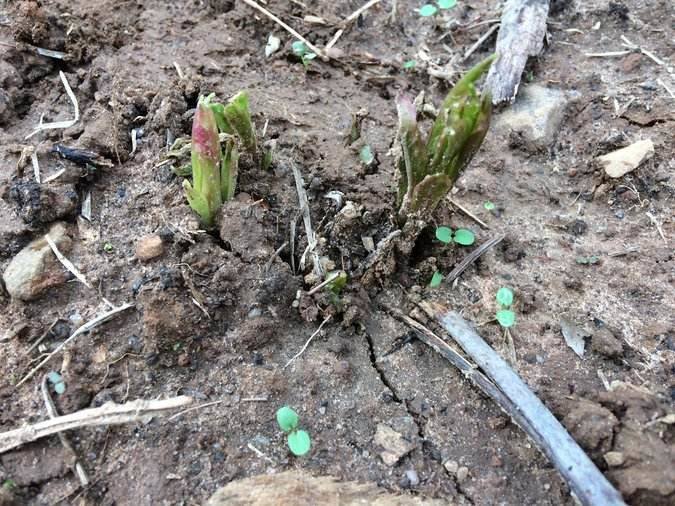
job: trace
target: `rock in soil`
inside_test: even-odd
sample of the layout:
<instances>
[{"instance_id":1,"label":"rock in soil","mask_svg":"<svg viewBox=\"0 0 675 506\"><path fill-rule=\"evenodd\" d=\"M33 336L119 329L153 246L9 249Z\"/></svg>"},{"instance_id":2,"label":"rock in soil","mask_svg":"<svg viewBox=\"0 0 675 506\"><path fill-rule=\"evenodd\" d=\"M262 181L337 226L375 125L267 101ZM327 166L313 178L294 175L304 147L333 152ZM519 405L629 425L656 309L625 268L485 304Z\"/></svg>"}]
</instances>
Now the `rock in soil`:
<instances>
[{"instance_id":1,"label":"rock in soil","mask_svg":"<svg viewBox=\"0 0 675 506\"><path fill-rule=\"evenodd\" d=\"M19 252L10 262L3 274L3 280L8 293L14 298L25 301L29 301L37 298L47 289L58 285L68 280L68 275L56 258L44 237L42 237L33 241ZM49 229L49 235L62 253L67 253L72 245L72 240L68 233L66 225L62 223L56 223Z\"/></svg>"},{"instance_id":2,"label":"rock in soil","mask_svg":"<svg viewBox=\"0 0 675 506\"><path fill-rule=\"evenodd\" d=\"M527 151L538 151L545 150L551 147L555 141L563 119L570 98L564 91L533 84L523 88L514 104L503 112L495 121L495 130L506 137L517 138Z\"/></svg>"},{"instance_id":3,"label":"rock in soil","mask_svg":"<svg viewBox=\"0 0 675 506\"><path fill-rule=\"evenodd\" d=\"M596 160L605 171L608 176L614 178L619 178L630 172L638 167L645 161L653 157L654 153L654 143L649 139L645 139L634 143L624 148L620 149L599 157Z\"/></svg>"},{"instance_id":4,"label":"rock in soil","mask_svg":"<svg viewBox=\"0 0 675 506\"><path fill-rule=\"evenodd\" d=\"M592 452L597 451L603 454L610 450L613 437L613 431L619 422L612 412L598 404L587 400L580 400L563 419L563 425L567 428L574 439L585 449Z\"/></svg>"},{"instance_id":5,"label":"rock in soil","mask_svg":"<svg viewBox=\"0 0 675 506\"><path fill-rule=\"evenodd\" d=\"M209 500L206 506L265 506L273 504L338 504L342 506L354 506L366 504L381 506L448 505L446 500L427 499L411 496L399 496L391 494L371 483L362 484L351 481L342 482L331 476L313 477L303 471L288 471L272 475L261 475L234 481L217 491Z\"/></svg>"},{"instance_id":6,"label":"rock in soil","mask_svg":"<svg viewBox=\"0 0 675 506\"><path fill-rule=\"evenodd\" d=\"M380 452L380 456L385 464L389 466L393 466L404 456L417 447L417 443L407 438L387 425L380 422L377 427L374 439L374 444L382 448Z\"/></svg>"},{"instance_id":7,"label":"rock in soil","mask_svg":"<svg viewBox=\"0 0 675 506\"><path fill-rule=\"evenodd\" d=\"M24 182L17 182L10 187L9 196L17 205L19 215L26 224L50 223L56 220L70 216L76 212L79 202L79 197L74 185L50 183L41 185L32 180Z\"/></svg>"},{"instance_id":8,"label":"rock in soil","mask_svg":"<svg viewBox=\"0 0 675 506\"><path fill-rule=\"evenodd\" d=\"M602 327L595 331L592 337L591 344L592 350L608 358L617 358L623 355L623 343L606 327Z\"/></svg>"},{"instance_id":9,"label":"rock in soil","mask_svg":"<svg viewBox=\"0 0 675 506\"><path fill-rule=\"evenodd\" d=\"M158 234L153 234L141 238L136 245L135 256L142 261L148 261L162 255L164 251L164 244L162 239Z\"/></svg>"}]
</instances>

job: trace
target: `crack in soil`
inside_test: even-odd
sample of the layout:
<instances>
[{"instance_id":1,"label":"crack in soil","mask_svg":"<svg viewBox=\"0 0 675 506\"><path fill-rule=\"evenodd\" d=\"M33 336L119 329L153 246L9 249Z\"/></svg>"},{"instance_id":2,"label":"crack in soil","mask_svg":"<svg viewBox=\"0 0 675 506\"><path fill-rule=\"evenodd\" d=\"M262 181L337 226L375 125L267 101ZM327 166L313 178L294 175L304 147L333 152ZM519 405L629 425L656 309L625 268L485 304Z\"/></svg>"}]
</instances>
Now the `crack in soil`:
<instances>
[{"instance_id":1,"label":"crack in soil","mask_svg":"<svg viewBox=\"0 0 675 506\"><path fill-rule=\"evenodd\" d=\"M381 381L390 392L393 400L404 407L407 413L413 420L417 428L417 432L422 444L420 449L424 458L424 443L427 439L423 431L424 424L420 417L409 409L407 402L400 397L392 383L387 377L385 371L378 364L376 359L373 339L367 331L363 331L366 338L371 365L378 375ZM475 504L472 498L462 489L455 479L457 493L463 497L471 505ZM442 469L442 472L446 472L441 462L439 465Z\"/></svg>"}]
</instances>

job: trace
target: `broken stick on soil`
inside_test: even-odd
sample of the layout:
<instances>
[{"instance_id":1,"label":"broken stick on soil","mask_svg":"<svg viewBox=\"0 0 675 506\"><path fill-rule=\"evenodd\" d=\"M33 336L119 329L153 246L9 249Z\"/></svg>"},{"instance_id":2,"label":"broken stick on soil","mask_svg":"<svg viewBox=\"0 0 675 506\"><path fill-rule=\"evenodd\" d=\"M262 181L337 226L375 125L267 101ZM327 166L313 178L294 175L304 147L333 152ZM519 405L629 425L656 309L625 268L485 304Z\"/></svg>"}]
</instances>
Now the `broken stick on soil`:
<instances>
[{"instance_id":1,"label":"broken stick on soil","mask_svg":"<svg viewBox=\"0 0 675 506\"><path fill-rule=\"evenodd\" d=\"M80 327L60 345L46 357L35 367L20 381L16 385L17 388L29 379L45 364L50 360L68 344L78 336L91 330L107 321L114 316L134 306L133 304L126 303L118 307L114 308L87 322Z\"/></svg>"},{"instance_id":2,"label":"broken stick on soil","mask_svg":"<svg viewBox=\"0 0 675 506\"><path fill-rule=\"evenodd\" d=\"M332 317L330 314L322 322L318 328L308 339L300 351L295 355L284 365L283 369L287 368L295 359L302 355L309 345L315 336L318 335L324 326Z\"/></svg>"},{"instance_id":3,"label":"broken stick on soil","mask_svg":"<svg viewBox=\"0 0 675 506\"><path fill-rule=\"evenodd\" d=\"M549 0L507 0L502 13L501 22L496 44L497 60L492 64L487 77L485 88L491 92L493 104L511 101L515 98L528 57L538 55L543 48L544 36L546 32L549 7Z\"/></svg>"},{"instance_id":4,"label":"broken stick on soil","mask_svg":"<svg viewBox=\"0 0 675 506\"><path fill-rule=\"evenodd\" d=\"M84 427L121 424L139 421L147 417L164 414L165 411L183 407L193 403L193 398L186 396L180 396L162 400L137 400L121 404L109 402L97 408L86 409L40 422L0 434L0 454L6 452L26 443L60 432Z\"/></svg>"},{"instance_id":5,"label":"broken stick on soil","mask_svg":"<svg viewBox=\"0 0 675 506\"><path fill-rule=\"evenodd\" d=\"M324 271L318 254L316 250L317 244L317 239L312 227L310 209L307 194L304 188L304 182L300 171L291 160L290 164L294 176L296 189L298 195L299 207L302 214L308 245L300 265L301 269L304 267L304 258L305 254L309 254L312 258L314 266L314 272L318 279L323 279L324 275Z\"/></svg>"},{"instance_id":6,"label":"broken stick on soil","mask_svg":"<svg viewBox=\"0 0 675 506\"><path fill-rule=\"evenodd\" d=\"M526 422L522 427L556 468L582 504L589 506L601 504L606 506L625 505L620 494L603 475L555 417L502 358L479 336L467 322L456 313L437 305L423 303L422 307L439 322L442 326L502 392L515 407L517 411Z\"/></svg>"},{"instance_id":7,"label":"broken stick on soil","mask_svg":"<svg viewBox=\"0 0 675 506\"><path fill-rule=\"evenodd\" d=\"M62 445L74 458L74 471L83 487L89 485L89 478L84 468L79 460L76 452L68 439L64 433L59 432L58 435ZM49 377L45 375L41 384L41 392L49 418L53 419L59 416L50 394L47 382Z\"/></svg>"},{"instance_id":8,"label":"broken stick on soil","mask_svg":"<svg viewBox=\"0 0 675 506\"><path fill-rule=\"evenodd\" d=\"M465 257L443 280L447 283L451 283L461 274L474 262L487 251L505 238L504 234L499 236L495 237L482 244Z\"/></svg>"}]
</instances>

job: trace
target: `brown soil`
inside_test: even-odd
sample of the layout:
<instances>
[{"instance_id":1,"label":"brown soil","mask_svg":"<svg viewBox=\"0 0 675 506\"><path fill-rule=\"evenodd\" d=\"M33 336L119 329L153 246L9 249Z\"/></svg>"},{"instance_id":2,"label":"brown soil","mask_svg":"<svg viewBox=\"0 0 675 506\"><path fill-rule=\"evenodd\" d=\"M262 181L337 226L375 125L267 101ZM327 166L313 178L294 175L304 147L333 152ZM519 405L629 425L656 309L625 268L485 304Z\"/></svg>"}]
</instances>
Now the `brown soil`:
<instances>
[{"instance_id":1,"label":"brown soil","mask_svg":"<svg viewBox=\"0 0 675 506\"><path fill-rule=\"evenodd\" d=\"M493 131L457 185L453 198L490 224L487 231L449 205L441 205L431 223L473 229L479 244L501 232L506 239L469 268L454 286L426 287L435 268L447 273L469 250L434 243L432 227L422 233L409 258L398 258L394 271L367 285L357 276L368 254L363 236L377 243L394 229L394 159L390 150L397 126L393 98L399 90L423 91L438 104L449 84L429 74L418 53L421 48L435 63L446 64L452 51L462 54L487 28L457 29L439 42L446 29L416 15L417 2L399 0L396 21L387 23L392 1L384 0L344 33L337 46L345 54L339 63L312 62L307 70L291 55L288 35L240 1L0 1L0 268L56 220L68 221L74 240L68 255L95 288L72 281L53 287L32 302L13 301L0 290L0 362L0 432L46 418L37 378L15 387L41 353L27 348L56 321L42 343L49 352L81 324L107 309L103 299L136 307L79 339L48 366L65 376L66 394L55 397L61 414L113 401L188 394L202 402L223 401L172 420L79 430L69 435L93 483L83 490L69 467L71 458L54 436L0 456L0 483L5 483L0 504L147 504L202 504L220 487L236 479L294 469L377 485L391 492L477 504L574 504L563 481L517 427L445 361L415 339L395 347L411 330L387 314L387 308L414 309L413 301L428 298L459 310L501 354L510 352L493 317L498 287L514 288L518 321L513 330L517 369L632 505L675 503L673 424L675 353L673 101L657 78L673 89L673 5L668 0L552 1L548 48L527 68L526 80L578 93L551 148L541 151ZM170 165L158 167L170 139L187 135L199 93L227 97L242 89L249 90L256 126L277 142L278 157L270 171L242 166L237 198L224 207L218 232L202 233ZM296 296L316 283L298 268L306 243L290 162L302 170L323 255L351 275L337 309L326 293ZM272 1L266 5L321 47L361 1ZM607 180L592 162L594 157L642 138L654 140L656 156L620 180ZM314 441L307 458L291 457L273 416L284 403L295 407ZM78 100L82 116L76 125L25 139L45 113L45 121L72 118L72 108L57 73L63 70ZM413 450L392 467L383 462L375 434L385 426L402 435ZM459 2L452 16L465 26L498 16L493 1ZM584 52L621 50L621 34L666 61L662 67L645 55L588 59ZM563 316L592 336L582 360L566 345L559 329ZM81 167L49 151L54 143L90 150L109 162ZM43 178L65 169L57 180L37 186L30 165L16 169L23 145L37 146ZM355 113L367 109L359 141L349 145L345 140ZM284 367L329 313L334 316L301 357ZM270 32L282 38L282 49L267 59L263 50ZM377 164L365 168L357 155L365 142L376 152ZM35 46L67 53L66 61L38 56ZM293 259L288 246L271 262L272 254L289 240L291 227L297 231ZM78 215L87 192L92 202L91 222ZM323 196L333 190L344 193L345 209ZM329 26L304 23L307 14L323 17ZM458 70L486 56L491 41ZM130 130L138 129L138 149L131 153ZM580 265L575 259L596 255L600 262ZM405 72L402 62L415 58L419 67ZM486 199L497 205L491 213L482 208Z\"/></svg>"}]
</instances>

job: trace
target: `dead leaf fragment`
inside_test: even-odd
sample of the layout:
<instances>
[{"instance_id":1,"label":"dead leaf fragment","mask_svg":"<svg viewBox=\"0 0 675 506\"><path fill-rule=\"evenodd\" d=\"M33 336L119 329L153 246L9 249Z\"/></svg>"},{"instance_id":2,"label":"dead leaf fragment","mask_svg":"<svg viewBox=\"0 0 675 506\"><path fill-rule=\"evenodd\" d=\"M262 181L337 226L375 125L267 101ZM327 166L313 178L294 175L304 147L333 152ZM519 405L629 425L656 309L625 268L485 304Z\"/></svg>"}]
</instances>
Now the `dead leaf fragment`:
<instances>
[{"instance_id":1,"label":"dead leaf fragment","mask_svg":"<svg viewBox=\"0 0 675 506\"><path fill-rule=\"evenodd\" d=\"M596 159L603 168L608 176L614 178L619 178L637 168L645 161L651 158L654 154L654 143L649 139L645 139L634 143L624 148L611 152Z\"/></svg>"},{"instance_id":2,"label":"dead leaf fragment","mask_svg":"<svg viewBox=\"0 0 675 506\"><path fill-rule=\"evenodd\" d=\"M573 322L565 318L561 318L560 321L561 330L566 343L579 357L583 358L585 347L585 332Z\"/></svg>"}]
</instances>

